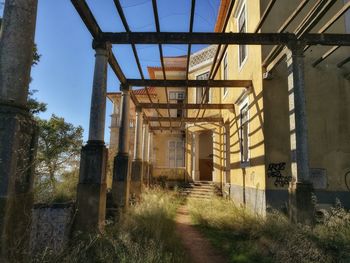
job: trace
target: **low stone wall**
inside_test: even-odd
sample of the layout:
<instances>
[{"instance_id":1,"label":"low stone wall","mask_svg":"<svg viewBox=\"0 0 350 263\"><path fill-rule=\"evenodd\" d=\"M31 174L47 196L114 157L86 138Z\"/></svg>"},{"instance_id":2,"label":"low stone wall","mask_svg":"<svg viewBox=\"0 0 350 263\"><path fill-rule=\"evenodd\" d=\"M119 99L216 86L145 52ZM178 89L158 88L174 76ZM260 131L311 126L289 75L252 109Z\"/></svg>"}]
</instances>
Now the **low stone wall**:
<instances>
[{"instance_id":1,"label":"low stone wall","mask_svg":"<svg viewBox=\"0 0 350 263\"><path fill-rule=\"evenodd\" d=\"M47 250L55 254L59 253L65 248L68 243L72 225L74 215L75 207L75 203L66 203L64 204L54 204L50 205L38 204L33 207L32 217L32 221L31 236L30 242L32 254L36 254L41 253Z\"/></svg>"}]
</instances>

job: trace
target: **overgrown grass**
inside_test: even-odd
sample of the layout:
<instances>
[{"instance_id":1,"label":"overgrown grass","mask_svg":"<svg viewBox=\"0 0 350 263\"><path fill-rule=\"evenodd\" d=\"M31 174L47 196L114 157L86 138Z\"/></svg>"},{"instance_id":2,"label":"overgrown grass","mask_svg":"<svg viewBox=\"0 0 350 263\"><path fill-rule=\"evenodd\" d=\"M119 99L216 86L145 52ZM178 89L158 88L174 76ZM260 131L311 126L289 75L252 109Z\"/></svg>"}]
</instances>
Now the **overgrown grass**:
<instances>
[{"instance_id":1,"label":"overgrown grass","mask_svg":"<svg viewBox=\"0 0 350 263\"><path fill-rule=\"evenodd\" d=\"M229 258L231 262L281 262L285 263L294 262L323 262L327 263L336 262L350 262L350 214L339 206L332 209L327 218L321 223L312 228L306 226L291 224L285 216L278 213L269 214L266 218L260 217L234 205L232 201L217 198L210 200L190 200L188 204L193 221L218 249L222 250Z\"/></svg>"},{"instance_id":2,"label":"overgrown grass","mask_svg":"<svg viewBox=\"0 0 350 263\"><path fill-rule=\"evenodd\" d=\"M80 237L73 241L69 248L60 255L54 257L44 253L33 262L58 262L62 263L67 262L123 262L128 263L133 262L138 263L157 262L161 263L174 262L187 262L186 256L178 238L175 232L175 223L174 219L176 212L181 200L175 192L166 192L159 189L146 191L142 196L142 201L138 204L134 206L116 223L107 227L105 234L96 235L85 237Z\"/></svg>"}]
</instances>

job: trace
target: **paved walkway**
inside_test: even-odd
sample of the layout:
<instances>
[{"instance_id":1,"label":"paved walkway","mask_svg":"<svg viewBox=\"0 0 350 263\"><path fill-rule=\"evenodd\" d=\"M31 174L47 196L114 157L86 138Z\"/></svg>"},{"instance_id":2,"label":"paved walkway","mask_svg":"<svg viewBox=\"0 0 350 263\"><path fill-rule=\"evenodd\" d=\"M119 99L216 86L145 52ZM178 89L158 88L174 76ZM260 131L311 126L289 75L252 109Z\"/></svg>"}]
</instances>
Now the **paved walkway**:
<instances>
[{"instance_id":1,"label":"paved walkway","mask_svg":"<svg viewBox=\"0 0 350 263\"><path fill-rule=\"evenodd\" d=\"M213 248L208 240L192 225L190 216L186 205L183 205L178 209L176 219L176 225L177 231L187 252L191 258L191 262L196 263L224 263L229 262Z\"/></svg>"}]
</instances>

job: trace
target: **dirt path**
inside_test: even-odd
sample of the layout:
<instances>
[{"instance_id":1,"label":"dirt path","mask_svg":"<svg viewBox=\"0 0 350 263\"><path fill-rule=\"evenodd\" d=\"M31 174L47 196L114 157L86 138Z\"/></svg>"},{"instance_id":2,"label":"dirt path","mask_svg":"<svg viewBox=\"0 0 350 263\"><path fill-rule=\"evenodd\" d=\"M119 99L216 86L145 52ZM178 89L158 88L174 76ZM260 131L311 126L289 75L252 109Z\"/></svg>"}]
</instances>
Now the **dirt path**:
<instances>
[{"instance_id":1,"label":"dirt path","mask_svg":"<svg viewBox=\"0 0 350 263\"><path fill-rule=\"evenodd\" d=\"M177 231L182 241L184 246L191 258L193 263L224 263L229 262L213 248L208 240L192 225L190 216L186 205L183 205L178 209L176 219L176 225Z\"/></svg>"}]
</instances>

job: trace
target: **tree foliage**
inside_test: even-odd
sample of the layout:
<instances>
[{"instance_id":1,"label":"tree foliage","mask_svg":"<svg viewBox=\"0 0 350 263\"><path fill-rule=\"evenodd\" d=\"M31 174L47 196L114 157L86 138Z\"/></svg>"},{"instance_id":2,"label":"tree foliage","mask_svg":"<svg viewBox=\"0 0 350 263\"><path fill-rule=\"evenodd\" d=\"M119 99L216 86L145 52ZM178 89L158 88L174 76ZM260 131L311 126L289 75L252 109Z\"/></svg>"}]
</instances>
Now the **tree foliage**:
<instances>
[{"instance_id":1,"label":"tree foliage","mask_svg":"<svg viewBox=\"0 0 350 263\"><path fill-rule=\"evenodd\" d=\"M69 172L77 169L82 143L83 128L80 126L76 127L72 124L67 122L62 118L52 115L49 120L38 120L39 133L37 161L36 178L36 187L47 192L55 194L57 184L61 179L65 179L63 175L69 174Z\"/></svg>"}]
</instances>

